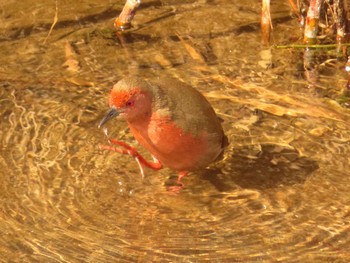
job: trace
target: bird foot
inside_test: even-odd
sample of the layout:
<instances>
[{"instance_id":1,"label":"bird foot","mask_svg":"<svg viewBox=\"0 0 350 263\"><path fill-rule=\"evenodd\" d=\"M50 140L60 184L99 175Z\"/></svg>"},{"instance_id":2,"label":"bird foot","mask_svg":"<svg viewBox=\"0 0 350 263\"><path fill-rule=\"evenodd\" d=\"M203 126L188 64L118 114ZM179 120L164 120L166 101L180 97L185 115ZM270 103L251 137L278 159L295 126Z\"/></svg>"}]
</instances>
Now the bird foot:
<instances>
[{"instance_id":1,"label":"bird foot","mask_svg":"<svg viewBox=\"0 0 350 263\"><path fill-rule=\"evenodd\" d=\"M182 178L188 174L188 172L187 171L183 171L179 173L176 183L177 183L177 185L171 186L168 187L167 190L172 193L176 194L180 194L178 193L183 189L185 185L184 184L181 180Z\"/></svg>"},{"instance_id":2,"label":"bird foot","mask_svg":"<svg viewBox=\"0 0 350 263\"><path fill-rule=\"evenodd\" d=\"M142 176L144 179L144 169L142 168L146 167L150 168L154 170L159 170L163 167L162 166L161 162L158 160L153 156L152 155L153 161L154 162L150 162L145 159L141 154L139 154L135 148L131 146L124 142L113 139L108 139L111 144L122 146L121 147L117 147L110 145L102 145L101 144L100 149L109 150L123 154L126 154L131 156L134 158L138 165Z\"/></svg>"}]
</instances>

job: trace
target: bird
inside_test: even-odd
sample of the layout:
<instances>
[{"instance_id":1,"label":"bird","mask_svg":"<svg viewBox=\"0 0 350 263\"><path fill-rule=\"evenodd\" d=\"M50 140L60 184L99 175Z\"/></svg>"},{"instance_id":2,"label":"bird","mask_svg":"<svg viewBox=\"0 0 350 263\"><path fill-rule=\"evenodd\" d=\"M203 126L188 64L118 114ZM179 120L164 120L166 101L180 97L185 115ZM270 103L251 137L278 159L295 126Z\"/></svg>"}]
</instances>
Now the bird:
<instances>
[{"instance_id":1,"label":"bird","mask_svg":"<svg viewBox=\"0 0 350 263\"><path fill-rule=\"evenodd\" d=\"M179 172L177 183L182 186L181 180L188 172L205 168L217 160L222 159L224 150L228 143L228 139L223 130L220 119L207 99L195 88L174 78L160 77L154 80L146 80L137 76L128 76L117 82L113 87L109 96L109 104L110 108L99 124L99 129L113 118L122 119L126 121L131 132L140 145L147 149L153 157L153 161L148 161L133 147L124 142L114 139L109 139L110 143L119 146L106 145L100 146L103 149L131 155L137 162L140 168L142 176L144 176L143 166L159 171L163 166Z\"/></svg>"}]
</instances>

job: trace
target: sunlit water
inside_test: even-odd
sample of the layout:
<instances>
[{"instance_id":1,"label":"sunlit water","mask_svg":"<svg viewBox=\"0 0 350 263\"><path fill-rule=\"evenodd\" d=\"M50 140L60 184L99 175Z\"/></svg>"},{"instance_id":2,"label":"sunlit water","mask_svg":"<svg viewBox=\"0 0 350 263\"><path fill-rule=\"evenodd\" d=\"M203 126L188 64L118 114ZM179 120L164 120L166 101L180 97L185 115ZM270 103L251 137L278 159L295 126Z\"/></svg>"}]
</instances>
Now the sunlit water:
<instances>
[{"instance_id":1,"label":"sunlit water","mask_svg":"<svg viewBox=\"0 0 350 263\"><path fill-rule=\"evenodd\" d=\"M259 2L243 1L144 1L136 17L133 30L123 39L115 36L112 19L120 12L123 2L88 0L71 5L66 1L58 1L58 22L44 44L55 15L55 2L7 1L0 4L0 112L1 118L0 141L0 197L0 260L6 262L350 262L350 178L349 174L350 148L350 114L343 97L346 75L343 70L344 63L328 53L317 53L317 70L304 71L302 50L266 50L261 45L259 26ZM184 178L185 187L177 194L170 193L167 187L175 184L176 172L167 169L157 172L146 170L146 176L142 180L137 164L128 156L99 150L99 145L107 143L107 137L96 127L107 109L107 96L112 84L131 72L150 79L165 74L191 84L207 95L221 118L230 142L224 160ZM290 9L287 1L272 5L274 19L274 41L278 44L288 44L298 41L300 34L296 20L290 17ZM136 145L123 122L115 121L108 126L110 135Z\"/></svg>"}]
</instances>

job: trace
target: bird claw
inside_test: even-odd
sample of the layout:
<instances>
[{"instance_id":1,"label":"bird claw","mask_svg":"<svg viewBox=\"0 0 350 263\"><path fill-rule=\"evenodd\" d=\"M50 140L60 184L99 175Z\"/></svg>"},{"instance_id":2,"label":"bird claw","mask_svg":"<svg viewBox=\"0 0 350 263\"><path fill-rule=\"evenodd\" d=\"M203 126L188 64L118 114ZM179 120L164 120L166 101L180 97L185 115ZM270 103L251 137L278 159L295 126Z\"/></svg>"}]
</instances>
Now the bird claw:
<instances>
[{"instance_id":1,"label":"bird claw","mask_svg":"<svg viewBox=\"0 0 350 263\"><path fill-rule=\"evenodd\" d=\"M103 132L109 141L108 129L105 127L104 129L103 127Z\"/></svg>"},{"instance_id":2,"label":"bird claw","mask_svg":"<svg viewBox=\"0 0 350 263\"><path fill-rule=\"evenodd\" d=\"M180 193L180 192L184 187L183 183L182 185L172 186L167 187L167 191L172 194L175 194L176 195Z\"/></svg>"},{"instance_id":3,"label":"bird claw","mask_svg":"<svg viewBox=\"0 0 350 263\"><path fill-rule=\"evenodd\" d=\"M189 173L185 171L183 171L179 173L176 183L178 185L170 186L168 187L167 190L172 193L175 194L179 194L180 192L184 187L185 186L183 182L181 181L183 177L187 175Z\"/></svg>"},{"instance_id":4,"label":"bird claw","mask_svg":"<svg viewBox=\"0 0 350 263\"><path fill-rule=\"evenodd\" d=\"M144 170L142 165L138 157L134 157L134 158L137 163L139 167L142 178L143 180L144 178Z\"/></svg>"},{"instance_id":5,"label":"bird claw","mask_svg":"<svg viewBox=\"0 0 350 263\"><path fill-rule=\"evenodd\" d=\"M108 128L104 127L106 128L103 128L103 132L107 138L109 144L112 144L111 140L108 133Z\"/></svg>"},{"instance_id":6,"label":"bird claw","mask_svg":"<svg viewBox=\"0 0 350 263\"><path fill-rule=\"evenodd\" d=\"M138 159L140 155L139 154L135 149L128 149L127 151L128 155L129 155L134 158L136 159L137 158ZM138 161L140 161L139 159Z\"/></svg>"},{"instance_id":7,"label":"bird claw","mask_svg":"<svg viewBox=\"0 0 350 263\"><path fill-rule=\"evenodd\" d=\"M108 133L107 129L104 129L104 132L107 137L110 144L121 146L121 147L110 146L104 145L100 146L100 149L110 150L116 152L123 154L127 154L134 158L138 165L142 178L144 178L144 166L145 166L154 170L158 170L162 168L162 165L158 159L153 156L152 155L153 162L149 162L141 155L131 146L124 142L113 139L109 139L108 137Z\"/></svg>"},{"instance_id":8,"label":"bird claw","mask_svg":"<svg viewBox=\"0 0 350 263\"><path fill-rule=\"evenodd\" d=\"M160 161L153 155L151 155L152 158L154 163L160 163Z\"/></svg>"}]
</instances>

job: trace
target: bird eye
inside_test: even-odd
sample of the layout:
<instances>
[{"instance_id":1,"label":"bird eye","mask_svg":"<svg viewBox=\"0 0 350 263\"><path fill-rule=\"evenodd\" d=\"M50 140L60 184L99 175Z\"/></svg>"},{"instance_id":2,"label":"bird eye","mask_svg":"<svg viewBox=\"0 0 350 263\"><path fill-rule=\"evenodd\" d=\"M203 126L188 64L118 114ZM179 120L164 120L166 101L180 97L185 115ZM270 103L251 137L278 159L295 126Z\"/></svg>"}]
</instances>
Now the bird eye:
<instances>
[{"instance_id":1,"label":"bird eye","mask_svg":"<svg viewBox=\"0 0 350 263\"><path fill-rule=\"evenodd\" d=\"M133 106L134 105L134 101L130 100L126 102L126 106Z\"/></svg>"}]
</instances>

